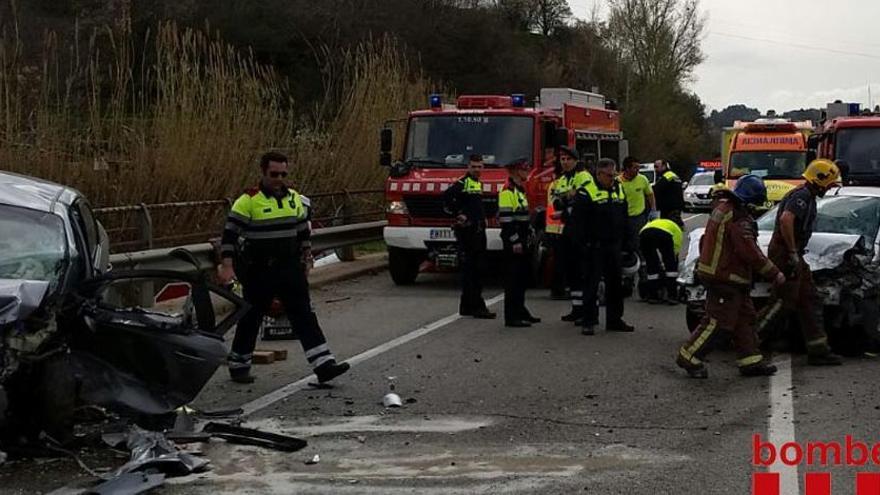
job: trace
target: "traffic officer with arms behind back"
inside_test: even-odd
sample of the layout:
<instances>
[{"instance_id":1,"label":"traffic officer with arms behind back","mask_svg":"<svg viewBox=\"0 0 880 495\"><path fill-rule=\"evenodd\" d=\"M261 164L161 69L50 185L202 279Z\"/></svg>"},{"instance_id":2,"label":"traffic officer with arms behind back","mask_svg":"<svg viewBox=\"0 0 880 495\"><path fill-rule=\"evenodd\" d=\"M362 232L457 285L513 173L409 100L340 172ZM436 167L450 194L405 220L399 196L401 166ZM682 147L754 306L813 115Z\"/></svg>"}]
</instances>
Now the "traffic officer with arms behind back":
<instances>
[{"instance_id":1,"label":"traffic officer with arms behind back","mask_svg":"<svg viewBox=\"0 0 880 495\"><path fill-rule=\"evenodd\" d=\"M657 160L654 165L656 180L653 187L657 209L659 210L661 218L665 218L673 221L683 227L684 226L681 214L685 205L683 197L683 185L681 179L671 170L667 161L663 160Z\"/></svg>"},{"instance_id":2,"label":"traffic officer with arms behind back","mask_svg":"<svg viewBox=\"0 0 880 495\"><path fill-rule=\"evenodd\" d=\"M312 261L311 252L310 201L285 184L288 171L288 159L280 153L270 152L262 156L260 163L262 177L259 185L249 190L235 201L228 216L223 233L221 251L222 263L218 268L218 279L221 284L229 283L237 275L242 285L243 297L252 306L238 324L228 360L230 376L234 382L251 384L255 379L250 373L252 357L261 323L276 296L281 300L291 324L297 331L306 357L319 381L324 383L346 372L350 364L336 362L311 306L306 270Z\"/></svg>"},{"instance_id":3,"label":"traffic officer with arms behind back","mask_svg":"<svg viewBox=\"0 0 880 495\"><path fill-rule=\"evenodd\" d=\"M596 169L596 182L590 186L584 186L578 189L571 217L571 224L583 275L583 317L575 323L582 325L582 335L593 335L598 324L598 292L600 281L605 280L606 331L632 332L635 328L623 321L624 301L622 286L622 250L627 230L628 206L623 188L615 176L616 163L611 159L603 158L598 161Z\"/></svg>"},{"instance_id":4,"label":"traffic officer with arms behind back","mask_svg":"<svg viewBox=\"0 0 880 495\"><path fill-rule=\"evenodd\" d=\"M457 242L462 289L459 311L460 315L483 319L494 319L496 315L488 310L482 295L482 273L487 246L486 229L486 218L483 203L483 187L479 177L484 166L482 154L470 155L466 174L450 186L444 193L444 211L455 218L453 228Z\"/></svg>"},{"instance_id":5,"label":"traffic officer with arms behind back","mask_svg":"<svg viewBox=\"0 0 880 495\"><path fill-rule=\"evenodd\" d=\"M538 323L541 319L534 317L525 307L525 294L530 274L531 247L533 243L533 235L529 212L529 206L524 187L530 168L527 160L519 160L506 166L510 178L498 196L498 220L501 227L501 237L504 249L505 279L504 318L506 327L529 327L533 323Z\"/></svg>"}]
</instances>

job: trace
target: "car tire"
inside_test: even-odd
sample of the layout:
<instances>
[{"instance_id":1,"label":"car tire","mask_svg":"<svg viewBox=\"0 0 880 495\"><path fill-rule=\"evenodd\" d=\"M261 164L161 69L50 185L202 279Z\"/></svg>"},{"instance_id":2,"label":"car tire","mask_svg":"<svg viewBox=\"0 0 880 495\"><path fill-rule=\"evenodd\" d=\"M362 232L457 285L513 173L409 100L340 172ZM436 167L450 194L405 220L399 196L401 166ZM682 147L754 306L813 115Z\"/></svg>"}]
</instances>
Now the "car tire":
<instances>
[{"instance_id":1,"label":"car tire","mask_svg":"<svg viewBox=\"0 0 880 495\"><path fill-rule=\"evenodd\" d=\"M389 259L389 272L394 283L401 286L412 285L416 280L423 257L421 252L399 248L388 247Z\"/></svg>"}]
</instances>

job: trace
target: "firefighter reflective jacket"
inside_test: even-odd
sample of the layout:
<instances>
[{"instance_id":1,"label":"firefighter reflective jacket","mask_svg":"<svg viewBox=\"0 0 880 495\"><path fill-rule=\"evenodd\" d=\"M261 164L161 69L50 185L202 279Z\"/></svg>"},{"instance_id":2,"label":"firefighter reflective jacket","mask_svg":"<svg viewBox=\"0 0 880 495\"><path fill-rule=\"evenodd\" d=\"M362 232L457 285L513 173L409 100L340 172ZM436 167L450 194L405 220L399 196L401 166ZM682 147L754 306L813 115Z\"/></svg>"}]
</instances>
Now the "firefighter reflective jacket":
<instances>
[{"instance_id":1,"label":"firefighter reflective jacket","mask_svg":"<svg viewBox=\"0 0 880 495\"><path fill-rule=\"evenodd\" d=\"M221 252L223 257L243 256L253 260L272 258L283 260L299 260L300 249L310 247L310 203L308 199L292 189L282 190L279 195L263 187L258 187L249 190L235 201L227 217L221 243Z\"/></svg>"},{"instance_id":2,"label":"firefighter reflective jacket","mask_svg":"<svg viewBox=\"0 0 880 495\"><path fill-rule=\"evenodd\" d=\"M523 189L512 181L509 181L498 195L498 218L501 229L501 238L505 247L517 244L527 245L531 234L531 229L528 200Z\"/></svg>"},{"instance_id":3,"label":"firefighter reflective jacket","mask_svg":"<svg viewBox=\"0 0 880 495\"><path fill-rule=\"evenodd\" d=\"M547 210L545 231L554 234L562 234L565 222L573 205L573 199L567 198L567 193L572 190L576 191L583 187L593 188L595 184L592 176L587 170L577 171L573 170L564 174L554 181L548 190ZM558 211L563 215L559 218L553 218Z\"/></svg>"},{"instance_id":4,"label":"firefighter reflective jacket","mask_svg":"<svg viewBox=\"0 0 880 495\"><path fill-rule=\"evenodd\" d=\"M472 177L469 174L462 177L450 186L444 193L444 211L448 214L454 217L461 215L467 216L467 220L464 225L459 225L459 227L470 227L485 228L485 213L483 203L483 187L480 181Z\"/></svg>"},{"instance_id":5,"label":"firefighter reflective jacket","mask_svg":"<svg viewBox=\"0 0 880 495\"><path fill-rule=\"evenodd\" d=\"M683 191L681 179L671 170L667 170L656 181L653 187L657 209L662 213L674 211L682 211L684 207Z\"/></svg>"},{"instance_id":6,"label":"firefighter reflective jacket","mask_svg":"<svg viewBox=\"0 0 880 495\"><path fill-rule=\"evenodd\" d=\"M674 250L676 254L680 253L681 247L682 245L683 233L679 225L673 221L668 219L656 219L649 222L642 228L640 232L650 229L657 229L667 233L672 237Z\"/></svg>"},{"instance_id":7,"label":"firefighter reflective jacket","mask_svg":"<svg viewBox=\"0 0 880 495\"><path fill-rule=\"evenodd\" d=\"M590 246L603 246L622 242L626 235L627 230L628 208L625 193L619 182L616 179L610 188L603 188L594 183L592 187L584 186L579 189L575 198L570 222L573 238L577 248L581 249Z\"/></svg>"},{"instance_id":8,"label":"firefighter reflective jacket","mask_svg":"<svg viewBox=\"0 0 880 495\"><path fill-rule=\"evenodd\" d=\"M773 280L780 271L763 253L757 243L757 225L746 209L737 205L731 199L721 199L711 215L700 243L700 255L696 273L701 280L748 286L752 284L755 273L769 280Z\"/></svg>"}]
</instances>

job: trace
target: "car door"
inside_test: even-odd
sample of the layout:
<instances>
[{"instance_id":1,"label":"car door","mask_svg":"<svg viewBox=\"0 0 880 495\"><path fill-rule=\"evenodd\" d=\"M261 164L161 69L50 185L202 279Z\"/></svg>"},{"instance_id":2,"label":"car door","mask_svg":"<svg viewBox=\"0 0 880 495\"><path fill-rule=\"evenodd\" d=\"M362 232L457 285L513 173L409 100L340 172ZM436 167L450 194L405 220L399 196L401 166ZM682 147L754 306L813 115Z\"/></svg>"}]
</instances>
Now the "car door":
<instances>
[{"instance_id":1,"label":"car door","mask_svg":"<svg viewBox=\"0 0 880 495\"><path fill-rule=\"evenodd\" d=\"M75 368L83 377L80 386L84 401L123 411L132 411L142 414L164 414L192 401L226 358L228 352L222 337L247 311L248 305L244 300L227 290L208 282L204 275L161 270L112 271L85 281L67 306L61 319L70 330L69 344L76 362ZM169 299L154 298L154 304L145 308L143 291L163 294L162 288L176 288Z\"/></svg>"}]
</instances>

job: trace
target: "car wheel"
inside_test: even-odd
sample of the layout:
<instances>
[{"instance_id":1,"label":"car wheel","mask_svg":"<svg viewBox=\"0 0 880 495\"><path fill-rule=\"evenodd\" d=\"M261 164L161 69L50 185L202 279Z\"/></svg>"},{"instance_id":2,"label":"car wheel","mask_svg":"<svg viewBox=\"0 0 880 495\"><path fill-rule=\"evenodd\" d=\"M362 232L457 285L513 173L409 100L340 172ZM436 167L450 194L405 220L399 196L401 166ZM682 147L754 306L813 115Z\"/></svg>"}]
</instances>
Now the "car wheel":
<instances>
[{"instance_id":1,"label":"car wheel","mask_svg":"<svg viewBox=\"0 0 880 495\"><path fill-rule=\"evenodd\" d=\"M422 259L421 252L392 247L388 247L389 259L389 271L393 282L397 285L410 285L414 283L418 275Z\"/></svg>"}]
</instances>

